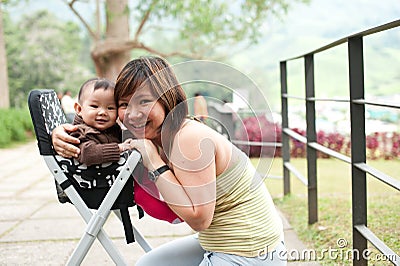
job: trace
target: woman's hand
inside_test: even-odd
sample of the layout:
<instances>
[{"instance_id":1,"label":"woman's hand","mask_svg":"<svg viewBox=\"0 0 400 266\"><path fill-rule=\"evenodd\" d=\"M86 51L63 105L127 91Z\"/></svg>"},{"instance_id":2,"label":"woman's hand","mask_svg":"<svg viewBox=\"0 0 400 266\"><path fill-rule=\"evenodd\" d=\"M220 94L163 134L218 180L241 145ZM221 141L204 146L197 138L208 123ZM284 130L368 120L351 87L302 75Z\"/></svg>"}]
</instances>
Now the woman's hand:
<instances>
[{"instance_id":1,"label":"woman's hand","mask_svg":"<svg viewBox=\"0 0 400 266\"><path fill-rule=\"evenodd\" d=\"M52 141L54 148L55 151L60 155L66 158L77 157L78 157L79 153L80 153L80 149L74 145L81 143L78 139L69 135L67 132L72 132L77 130L77 126L76 126L69 124L64 124L55 128L52 132Z\"/></svg>"},{"instance_id":2,"label":"woman's hand","mask_svg":"<svg viewBox=\"0 0 400 266\"><path fill-rule=\"evenodd\" d=\"M156 146L153 142L147 139L132 139L129 145L130 145L130 149L134 149L138 150L142 157L143 163L146 168L151 171L153 171L161 166L165 164L165 163L161 158L158 152L158 150Z\"/></svg>"},{"instance_id":3,"label":"woman's hand","mask_svg":"<svg viewBox=\"0 0 400 266\"><path fill-rule=\"evenodd\" d=\"M131 146L131 144L133 140L132 138L130 138L126 139L123 143L119 143L118 145L120 153L125 152L125 151L133 149Z\"/></svg>"}]
</instances>

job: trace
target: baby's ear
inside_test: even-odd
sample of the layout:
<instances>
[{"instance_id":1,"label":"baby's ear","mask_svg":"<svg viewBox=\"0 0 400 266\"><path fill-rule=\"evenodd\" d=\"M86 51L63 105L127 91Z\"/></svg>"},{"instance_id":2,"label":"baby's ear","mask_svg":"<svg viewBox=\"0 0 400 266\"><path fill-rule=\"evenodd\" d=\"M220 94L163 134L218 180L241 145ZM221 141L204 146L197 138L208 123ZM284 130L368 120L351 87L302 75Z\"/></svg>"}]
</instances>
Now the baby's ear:
<instances>
[{"instance_id":1,"label":"baby's ear","mask_svg":"<svg viewBox=\"0 0 400 266\"><path fill-rule=\"evenodd\" d=\"M82 109L81 105L77 102L75 102L74 105L75 112L79 115Z\"/></svg>"}]
</instances>

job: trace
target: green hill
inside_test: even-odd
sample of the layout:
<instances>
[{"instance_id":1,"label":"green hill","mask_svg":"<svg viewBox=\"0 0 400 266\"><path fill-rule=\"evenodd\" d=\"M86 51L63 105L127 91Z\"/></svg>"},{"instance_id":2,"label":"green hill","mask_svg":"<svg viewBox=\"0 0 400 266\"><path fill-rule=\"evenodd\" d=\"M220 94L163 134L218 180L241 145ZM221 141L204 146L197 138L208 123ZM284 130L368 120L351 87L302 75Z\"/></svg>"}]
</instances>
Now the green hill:
<instances>
[{"instance_id":1,"label":"green hill","mask_svg":"<svg viewBox=\"0 0 400 266\"><path fill-rule=\"evenodd\" d=\"M340 0L332 1L314 0L308 5L295 4L283 20L271 19L265 26L265 37L256 45L234 56L231 60L232 64L243 71L253 79L268 98L271 108L276 111L280 111L280 85L279 62L283 60L304 54L344 37L400 18L400 6L397 0L372 1L368 0ZM366 94L373 96L400 93L400 28L392 30L364 38L365 82ZM347 45L345 44L326 52L321 53L315 56L315 77L317 97L347 97L348 90ZM304 65L303 60L292 61L288 66L290 77L288 81L289 93L304 96Z\"/></svg>"}]
</instances>

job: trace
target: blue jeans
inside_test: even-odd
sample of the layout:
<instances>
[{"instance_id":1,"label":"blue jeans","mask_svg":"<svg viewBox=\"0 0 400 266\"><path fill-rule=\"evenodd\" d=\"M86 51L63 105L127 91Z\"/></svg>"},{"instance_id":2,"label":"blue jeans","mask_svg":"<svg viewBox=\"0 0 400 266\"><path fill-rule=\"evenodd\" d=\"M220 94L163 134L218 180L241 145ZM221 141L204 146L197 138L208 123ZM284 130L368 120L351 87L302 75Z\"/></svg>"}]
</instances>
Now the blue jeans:
<instances>
[{"instance_id":1,"label":"blue jeans","mask_svg":"<svg viewBox=\"0 0 400 266\"><path fill-rule=\"evenodd\" d=\"M234 265L239 266L246 265L260 265L279 266L287 264L286 257L286 249L282 241L279 243L275 250L257 257L252 257L252 258L217 252L213 252L205 251L200 245L196 235L193 235L175 240L162 245L156 248L142 256L135 265L138 266L152 266L156 265L165 266L192 266L196 265L203 266L229 266Z\"/></svg>"}]
</instances>

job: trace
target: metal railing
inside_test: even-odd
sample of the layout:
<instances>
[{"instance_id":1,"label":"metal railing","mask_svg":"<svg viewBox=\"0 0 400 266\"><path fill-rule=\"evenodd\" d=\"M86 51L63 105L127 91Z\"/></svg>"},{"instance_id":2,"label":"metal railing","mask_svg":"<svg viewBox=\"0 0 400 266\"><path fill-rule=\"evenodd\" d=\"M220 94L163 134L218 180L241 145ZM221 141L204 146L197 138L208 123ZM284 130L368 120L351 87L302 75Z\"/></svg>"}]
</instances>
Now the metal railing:
<instances>
[{"instance_id":1,"label":"metal railing","mask_svg":"<svg viewBox=\"0 0 400 266\"><path fill-rule=\"evenodd\" d=\"M364 68L363 37L398 27L400 26L400 19L390 23L366 30L341 39L303 55L288 59L280 62L281 92L282 122L282 147L284 186L284 194L290 193L290 174L292 173L306 184L308 189L308 221L310 225L318 220L317 170L317 152L327 154L344 162L351 165L352 191L352 212L353 248L361 254L367 249L368 241L387 257L394 265L399 265L400 257L392 250L367 227L367 192L366 175L368 174L399 191L400 187L400 181L370 166L366 162L365 105L373 105L388 108L400 108L400 106L376 102L366 101L364 90ZM314 66L314 55L338 46L347 42L349 77L349 85L350 95L348 99L319 99L315 97ZM314 104L319 101L343 102L350 104L351 142L351 157L347 156L323 146L317 142L316 121L316 109ZM288 94L287 69L287 62L300 59L304 59L305 91L305 98ZM305 100L306 118L306 137L302 136L289 128L288 99ZM290 163L290 138L294 139L305 144L307 153L307 177L302 176L295 166ZM358 260L353 259L353 265L367 265L368 261L365 257Z\"/></svg>"}]
</instances>

